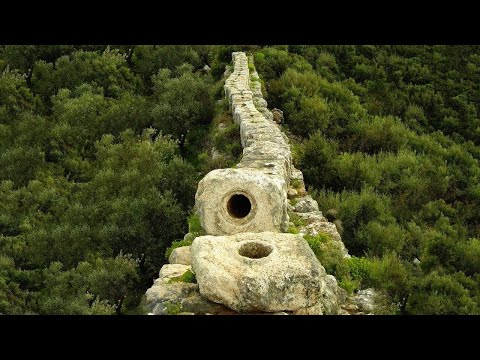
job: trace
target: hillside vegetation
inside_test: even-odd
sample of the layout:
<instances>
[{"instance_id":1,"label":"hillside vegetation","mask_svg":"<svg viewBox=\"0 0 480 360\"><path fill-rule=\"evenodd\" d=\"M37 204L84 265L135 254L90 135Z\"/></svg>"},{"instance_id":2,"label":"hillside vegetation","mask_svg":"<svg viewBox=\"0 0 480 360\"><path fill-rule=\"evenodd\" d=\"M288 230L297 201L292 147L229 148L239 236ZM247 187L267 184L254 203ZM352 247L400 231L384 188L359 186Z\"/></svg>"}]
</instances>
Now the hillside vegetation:
<instances>
[{"instance_id":1,"label":"hillside vegetation","mask_svg":"<svg viewBox=\"0 0 480 360\"><path fill-rule=\"evenodd\" d=\"M233 124L223 93L222 76L234 50L252 53L270 108L279 107L285 114L283 129L290 137L297 167L303 171L306 183L326 216L337 224L352 258L345 260L318 253L349 293L372 286L386 293L390 314L480 314L480 46L130 46L95 46L0 46L0 314L142 314L142 296L157 275L171 243L182 238L198 219L191 216L197 182L211 169L233 166L241 154L238 125ZM212 147L225 155L211 158Z\"/></svg>"},{"instance_id":2,"label":"hillside vegetation","mask_svg":"<svg viewBox=\"0 0 480 360\"><path fill-rule=\"evenodd\" d=\"M421 314L480 314L480 46L277 46L255 50L255 64L265 84L269 105L284 110L286 125L293 139L297 166L303 171L305 179L325 215L341 227L343 241L354 258L336 263L335 274L347 288L353 291L370 286L384 290L395 305L394 313Z\"/></svg>"}]
</instances>

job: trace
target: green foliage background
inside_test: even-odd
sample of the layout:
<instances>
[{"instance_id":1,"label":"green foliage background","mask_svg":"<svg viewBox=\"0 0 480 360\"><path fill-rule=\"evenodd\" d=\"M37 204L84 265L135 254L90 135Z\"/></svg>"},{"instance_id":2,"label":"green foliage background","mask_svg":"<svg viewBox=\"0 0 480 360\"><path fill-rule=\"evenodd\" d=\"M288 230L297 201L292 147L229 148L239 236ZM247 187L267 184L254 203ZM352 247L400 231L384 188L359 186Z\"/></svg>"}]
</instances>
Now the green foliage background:
<instances>
[{"instance_id":1,"label":"green foliage background","mask_svg":"<svg viewBox=\"0 0 480 360\"><path fill-rule=\"evenodd\" d=\"M226 111L225 104L214 105L221 95L221 83L202 69L214 54L214 47L207 46L1 46L0 54L0 314L141 314L142 295L153 281L165 260L165 250L188 231L187 218L191 212L198 180L214 165L202 154L211 147L212 119Z\"/></svg>"},{"instance_id":2,"label":"green foliage background","mask_svg":"<svg viewBox=\"0 0 480 360\"><path fill-rule=\"evenodd\" d=\"M266 46L254 52L256 68L264 80L270 106L282 108L285 116L285 127L293 141L296 165L303 171L306 182L324 214L335 214L331 219L340 224L344 243L354 257L349 260L336 259L332 251L319 251L318 240L309 240L318 257L348 291L371 286L384 291L395 306L393 312L407 314L480 314L480 242L480 129L479 46Z\"/></svg>"}]
</instances>

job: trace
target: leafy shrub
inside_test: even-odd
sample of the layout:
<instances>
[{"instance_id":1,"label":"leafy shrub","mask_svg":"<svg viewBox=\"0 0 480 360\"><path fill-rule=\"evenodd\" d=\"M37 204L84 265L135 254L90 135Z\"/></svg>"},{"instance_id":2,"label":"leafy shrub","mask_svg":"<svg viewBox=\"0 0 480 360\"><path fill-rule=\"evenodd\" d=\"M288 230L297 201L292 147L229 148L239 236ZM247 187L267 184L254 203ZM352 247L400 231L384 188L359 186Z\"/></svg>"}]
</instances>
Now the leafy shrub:
<instances>
[{"instance_id":1,"label":"leafy shrub","mask_svg":"<svg viewBox=\"0 0 480 360\"><path fill-rule=\"evenodd\" d=\"M290 225L287 230L288 233L294 234L298 234L300 233L298 228L296 226L292 225Z\"/></svg>"},{"instance_id":2,"label":"leafy shrub","mask_svg":"<svg viewBox=\"0 0 480 360\"><path fill-rule=\"evenodd\" d=\"M394 303L398 303L403 308L405 307L410 291L410 275L408 270L396 253L388 253L378 261L375 261L372 270L372 277L374 286L384 289Z\"/></svg>"},{"instance_id":3,"label":"leafy shrub","mask_svg":"<svg viewBox=\"0 0 480 360\"><path fill-rule=\"evenodd\" d=\"M291 60L287 51L273 48L264 48L259 52L255 52L254 57L254 62L256 67L265 79L270 79L281 76L291 62Z\"/></svg>"},{"instance_id":4,"label":"leafy shrub","mask_svg":"<svg viewBox=\"0 0 480 360\"><path fill-rule=\"evenodd\" d=\"M346 260L349 269L349 273L353 281L354 280L358 280L360 285L365 288L370 287L374 285L373 274L373 268L374 264L371 259L356 257L352 257Z\"/></svg>"},{"instance_id":5,"label":"leafy shrub","mask_svg":"<svg viewBox=\"0 0 480 360\"><path fill-rule=\"evenodd\" d=\"M297 227L299 227L307 225L307 221L298 215L292 212L290 212L289 215L290 221Z\"/></svg>"},{"instance_id":6,"label":"leafy shrub","mask_svg":"<svg viewBox=\"0 0 480 360\"><path fill-rule=\"evenodd\" d=\"M327 273L342 279L347 273L348 269L342 252L330 235L325 233L320 233L316 236L304 235L304 238L307 242L320 262L324 267Z\"/></svg>"},{"instance_id":7,"label":"leafy shrub","mask_svg":"<svg viewBox=\"0 0 480 360\"><path fill-rule=\"evenodd\" d=\"M480 310L478 304L471 295L478 291L478 278L476 283L468 280L463 273L456 273L451 275L441 274L437 272L432 272L424 277L418 278L413 282L411 294L408 301L408 311L412 314L420 314L451 315L456 314L463 315L480 314Z\"/></svg>"},{"instance_id":8,"label":"leafy shrub","mask_svg":"<svg viewBox=\"0 0 480 360\"><path fill-rule=\"evenodd\" d=\"M340 287L346 291L349 295L353 295L354 293L360 289L360 281L357 279L352 279L351 277L345 276L347 277L343 277L340 281L338 281L339 288Z\"/></svg>"},{"instance_id":9,"label":"leafy shrub","mask_svg":"<svg viewBox=\"0 0 480 360\"><path fill-rule=\"evenodd\" d=\"M402 251L405 241L406 233L398 224L382 224L379 222L374 220L367 223L367 224L360 226L355 233L356 237L356 243L361 246L373 256L381 256L386 253L394 251L398 253Z\"/></svg>"},{"instance_id":10,"label":"leafy shrub","mask_svg":"<svg viewBox=\"0 0 480 360\"><path fill-rule=\"evenodd\" d=\"M215 148L230 157L236 160L240 158L243 152L243 148L240 141L240 125L235 123L231 123L224 128L216 131L213 141L213 144Z\"/></svg>"}]
</instances>

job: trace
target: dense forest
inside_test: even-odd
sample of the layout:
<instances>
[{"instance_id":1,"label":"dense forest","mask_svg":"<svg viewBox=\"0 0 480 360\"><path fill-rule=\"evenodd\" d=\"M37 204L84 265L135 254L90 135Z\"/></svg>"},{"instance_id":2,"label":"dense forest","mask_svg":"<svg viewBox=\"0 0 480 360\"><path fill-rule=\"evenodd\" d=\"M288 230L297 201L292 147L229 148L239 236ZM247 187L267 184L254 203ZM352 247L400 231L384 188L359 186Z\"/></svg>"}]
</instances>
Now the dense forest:
<instances>
[{"instance_id":1,"label":"dense forest","mask_svg":"<svg viewBox=\"0 0 480 360\"><path fill-rule=\"evenodd\" d=\"M234 50L252 53L269 107L283 110L285 118L283 129L289 136L296 166L303 171L308 188L329 220L335 222L352 257L345 260L333 253L317 254L325 267L350 294L371 286L386 294L386 314L480 314L480 46L183 46L178 45L40 46L0 46L0 314L143 314L142 297L157 275L170 245L198 225L192 211L197 183L211 169L233 166L241 155L238 126L233 123L223 93L223 74ZM225 155L220 157L210 154L213 147ZM217 132L220 123L225 131Z\"/></svg>"}]
</instances>

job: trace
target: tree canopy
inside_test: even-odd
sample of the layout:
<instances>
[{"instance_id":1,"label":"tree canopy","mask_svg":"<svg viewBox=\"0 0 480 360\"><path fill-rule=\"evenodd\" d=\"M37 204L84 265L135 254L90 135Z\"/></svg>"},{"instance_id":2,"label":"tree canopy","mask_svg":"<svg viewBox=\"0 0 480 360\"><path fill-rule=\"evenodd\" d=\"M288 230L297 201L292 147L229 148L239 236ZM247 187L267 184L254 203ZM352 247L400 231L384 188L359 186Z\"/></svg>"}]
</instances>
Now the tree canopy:
<instances>
[{"instance_id":1,"label":"tree canopy","mask_svg":"<svg viewBox=\"0 0 480 360\"><path fill-rule=\"evenodd\" d=\"M332 46L277 46L259 49L254 53L257 70L264 79L269 103L284 110L285 124L294 142L295 161L304 174L306 182L324 213L333 213L342 226L342 237L347 249L359 260L347 261L346 270L338 274L341 283L352 285L354 290L368 285L386 291L399 312L415 314L480 314L478 255L480 200L479 196L480 164L479 86L476 68L480 51L478 46ZM363 269L359 274L357 265L361 259Z\"/></svg>"}]
</instances>

